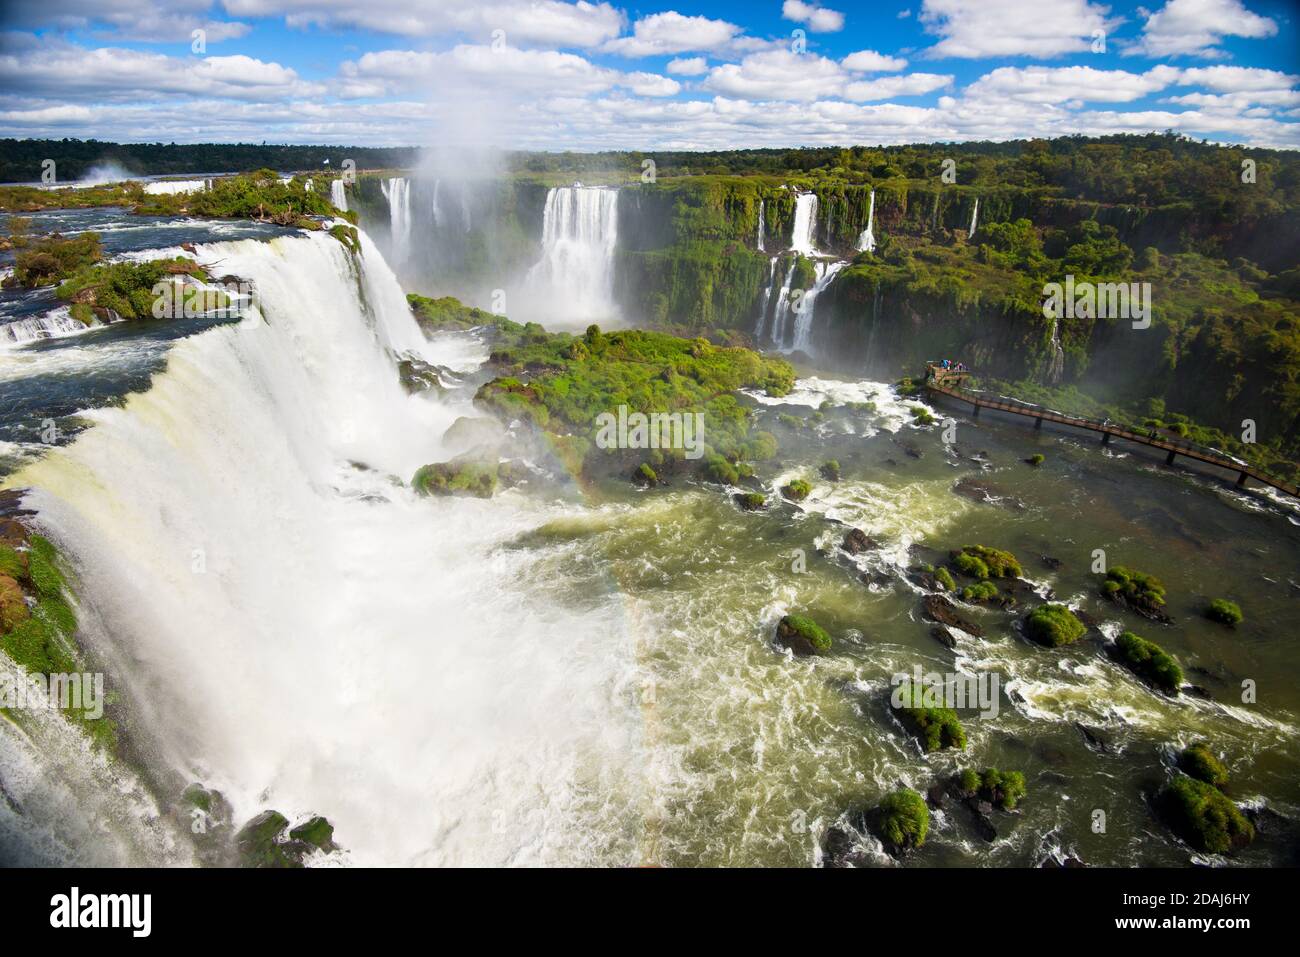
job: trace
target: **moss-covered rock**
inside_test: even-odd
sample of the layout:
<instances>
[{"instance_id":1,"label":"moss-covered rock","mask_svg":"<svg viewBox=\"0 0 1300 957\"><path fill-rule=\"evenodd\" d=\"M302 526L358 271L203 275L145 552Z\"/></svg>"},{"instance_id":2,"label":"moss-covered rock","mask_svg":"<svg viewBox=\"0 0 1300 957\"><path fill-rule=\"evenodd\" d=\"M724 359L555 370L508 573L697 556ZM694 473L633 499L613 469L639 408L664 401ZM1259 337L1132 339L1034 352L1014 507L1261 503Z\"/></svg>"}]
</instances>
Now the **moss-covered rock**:
<instances>
[{"instance_id":1,"label":"moss-covered rock","mask_svg":"<svg viewBox=\"0 0 1300 957\"><path fill-rule=\"evenodd\" d=\"M800 479L795 479L781 489L782 494L788 499L795 502L800 502L807 498L811 491L811 485L807 481Z\"/></svg>"},{"instance_id":2,"label":"moss-covered rock","mask_svg":"<svg viewBox=\"0 0 1300 957\"><path fill-rule=\"evenodd\" d=\"M980 581L965 587L961 590L961 598L968 603L979 604L995 600L999 595L997 587L990 581Z\"/></svg>"},{"instance_id":3,"label":"moss-covered rock","mask_svg":"<svg viewBox=\"0 0 1300 957\"><path fill-rule=\"evenodd\" d=\"M956 584L951 574L947 568L940 566L934 570L934 576L936 583L948 592L956 592L957 588Z\"/></svg>"},{"instance_id":4,"label":"moss-covered rock","mask_svg":"<svg viewBox=\"0 0 1300 957\"><path fill-rule=\"evenodd\" d=\"M1085 635L1088 629L1065 604L1050 603L1037 607L1027 615L1024 621L1025 634L1032 640L1047 647L1059 647L1073 643Z\"/></svg>"},{"instance_id":5,"label":"moss-covered rock","mask_svg":"<svg viewBox=\"0 0 1300 957\"><path fill-rule=\"evenodd\" d=\"M833 482L839 481L841 477L841 470L840 463L835 459L825 461L819 468L819 473L821 477L828 481Z\"/></svg>"},{"instance_id":6,"label":"moss-covered rock","mask_svg":"<svg viewBox=\"0 0 1300 957\"><path fill-rule=\"evenodd\" d=\"M1171 620L1164 610L1166 601L1164 584L1154 576L1122 566L1113 566L1107 573L1100 586L1102 596L1153 620L1167 622Z\"/></svg>"},{"instance_id":7,"label":"moss-covered rock","mask_svg":"<svg viewBox=\"0 0 1300 957\"><path fill-rule=\"evenodd\" d=\"M811 618L803 615L794 614L784 616L779 623L776 634L777 640L781 645L792 650L796 656L812 656L824 654L831 650L832 642L830 635Z\"/></svg>"},{"instance_id":8,"label":"moss-covered rock","mask_svg":"<svg viewBox=\"0 0 1300 957\"><path fill-rule=\"evenodd\" d=\"M498 464L467 461L428 464L420 468L412 479L412 486L419 494L444 496L449 495L469 495L482 498L490 498L498 488Z\"/></svg>"},{"instance_id":9,"label":"moss-covered rock","mask_svg":"<svg viewBox=\"0 0 1300 957\"><path fill-rule=\"evenodd\" d=\"M632 478L633 483L639 487L648 488L656 486L659 482L659 477L653 468L647 463L641 463L634 472Z\"/></svg>"},{"instance_id":10,"label":"moss-covered rock","mask_svg":"<svg viewBox=\"0 0 1300 957\"><path fill-rule=\"evenodd\" d=\"M924 846L929 826L929 812L922 795L910 789L904 788L885 795L871 818L872 829L891 854L899 855Z\"/></svg>"},{"instance_id":11,"label":"moss-covered rock","mask_svg":"<svg viewBox=\"0 0 1300 957\"><path fill-rule=\"evenodd\" d=\"M966 747L966 734L954 709L938 706L939 702L931 700L925 687L905 681L896 686L892 696L891 706L899 716L919 737L927 751L931 752L950 747L962 750Z\"/></svg>"},{"instance_id":12,"label":"moss-covered rock","mask_svg":"<svg viewBox=\"0 0 1300 957\"><path fill-rule=\"evenodd\" d=\"M1212 785L1183 774L1177 774L1157 797L1158 808L1173 830L1196 849L1210 853L1227 854L1245 847L1255 839L1255 828L1235 804Z\"/></svg>"},{"instance_id":13,"label":"moss-covered rock","mask_svg":"<svg viewBox=\"0 0 1300 957\"><path fill-rule=\"evenodd\" d=\"M304 842L327 853L338 849L338 845L333 841L334 827L327 819L321 816L313 816L307 821L292 828L289 833L291 838Z\"/></svg>"},{"instance_id":14,"label":"moss-covered rock","mask_svg":"<svg viewBox=\"0 0 1300 957\"><path fill-rule=\"evenodd\" d=\"M1207 618L1230 626L1234 626L1243 620L1243 615L1239 606L1235 603L1225 599L1214 599L1207 607L1205 613Z\"/></svg>"},{"instance_id":15,"label":"moss-covered rock","mask_svg":"<svg viewBox=\"0 0 1300 957\"><path fill-rule=\"evenodd\" d=\"M954 567L961 573L978 579L997 578L1019 578L1023 573L1020 563L1012 553L1002 550L981 545L966 545L958 552L953 552L950 557Z\"/></svg>"},{"instance_id":16,"label":"moss-covered rock","mask_svg":"<svg viewBox=\"0 0 1300 957\"><path fill-rule=\"evenodd\" d=\"M1227 785L1229 778L1228 771L1206 742L1196 742L1180 752L1177 760L1178 768L1191 777L1220 789Z\"/></svg>"},{"instance_id":17,"label":"moss-covered rock","mask_svg":"<svg viewBox=\"0 0 1300 957\"><path fill-rule=\"evenodd\" d=\"M738 493L733 497L739 507L747 511L757 511L763 509L766 503L766 495L756 492L750 492L746 493Z\"/></svg>"},{"instance_id":18,"label":"moss-covered rock","mask_svg":"<svg viewBox=\"0 0 1300 957\"><path fill-rule=\"evenodd\" d=\"M1125 631L1115 641L1115 652L1118 660L1145 681L1169 694L1176 694L1183 682L1183 674L1175 659L1157 645L1129 631Z\"/></svg>"}]
</instances>

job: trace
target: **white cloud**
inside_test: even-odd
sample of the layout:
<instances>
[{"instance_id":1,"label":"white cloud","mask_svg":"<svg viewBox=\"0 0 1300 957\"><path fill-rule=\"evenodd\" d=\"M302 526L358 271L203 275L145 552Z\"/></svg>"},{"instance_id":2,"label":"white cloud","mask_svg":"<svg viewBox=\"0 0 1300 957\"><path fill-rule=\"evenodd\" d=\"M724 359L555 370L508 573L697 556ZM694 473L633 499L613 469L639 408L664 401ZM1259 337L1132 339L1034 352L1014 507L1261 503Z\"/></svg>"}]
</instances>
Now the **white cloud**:
<instances>
[{"instance_id":1,"label":"white cloud","mask_svg":"<svg viewBox=\"0 0 1300 957\"><path fill-rule=\"evenodd\" d=\"M1173 67L1158 66L1142 74L1080 66L1055 68L1031 66L1026 68L1000 67L983 76L966 88L965 95L972 98L1013 100L1032 103L1063 103L1072 101L1129 102L1165 88L1179 81L1180 71Z\"/></svg>"},{"instance_id":2,"label":"white cloud","mask_svg":"<svg viewBox=\"0 0 1300 957\"><path fill-rule=\"evenodd\" d=\"M915 73L904 75L886 77L868 81L853 82L846 85L842 94L848 99L861 102L890 99L899 96L923 95L950 86L954 78L950 75L940 75L925 73Z\"/></svg>"},{"instance_id":3,"label":"white cloud","mask_svg":"<svg viewBox=\"0 0 1300 957\"><path fill-rule=\"evenodd\" d=\"M695 57L691 58L677 58L672 60L665 66L668 73L676 75L693 76L702 75L708 72L708 65L706 57Z\"/></svg>"},{"instance_id":4,"label":"white cloud","mask_svg":"<svg viewBox=\"0 0 1300 957\"><path fill-rule=\"evenodd\" d=\"M1272 20L1247 10L1240 0L1170 0L1164 7L1148 16L1140 40L1124 49L1124 54L1157 57L1184 55L1219 58L1225 54L1216 47L1224 36L1260 38L1275 36L1278 25Z\"/></svg>"},{"instance_id":5,"label":"white cloud","mask_svg":"<svg viewBox=\"0 0 1300 957\"><path fill-rule=\"evenodd\" d=\"M107 30L114 38L154 42L190 42L193 29L205 30L207 43L212 44L246 35L252 28L246 23L214 20L209 15L213 0L170 0L164 12L155 0L97 0L93 4L80 0L7 0L4 19L7 26L28 28L49 27L86 30Z\"/></svg>"},{"instance_id":6,"label":"white cloud","mask_svg":"<svg viewBox=\"0 0 1300 957\"><path fill-rule=\"evenodd\" d=\"M784 19L806 24L811 32L836 32L843 29L845 19L843 13L799 0L783 0L782 15Z\"/></svg>"},{"instance_id":7,"label":"white cloud","mask_svg":"<svg viewBox=\"0 0 1300 957\"><path fill-rule=\"evenodd\" d=\"M1234 93L1287 88L1300 82L1300 76L1283 73L1269 69L1226 66L1187 68L1180 73L1183 85L1202 85L1220 92Z\"/></svg>"},{"instance_id":8,"label":"white cloud","mask_svg":"<svg viewBox=\"0 0 1300 957\"><path fill-rule=\"evenodd\" d=\"M703 84L706 89L729 96L740 98L809 101L840 94L846 75L834 61L814 54L796 54L786 48L752 54L737 64L724 64L712 69Z\"/></svg>"},{"instance_id":9,"label":"white cloud","mask_svg":"<svg viewBox=\"0 0 1300 957\"><path fill-rule=\"evenodd\" d=\"M842 66L846 69L858 72L892 72L904 69L908 63L907 59L885 55L869 50L863 50L848 55L840 61Z\"/></svg>"},{"instance_id":10,"label":"white cloud","mask_svg":"<svg viewBox=\"0 0 1300 957\"><path fill-rule=\"evenodd\" d=\"M224 8L234 16L283 17L290 26L354 27L407 36L465 35L480 40L490 39L494 31L502 30L510 45L538 44L569 48L593 48L619 35L626 21L623 13L607 2L540 0L361 0L223 0Z\"/></svg>"},{"instance_id":11,"label":"white cloud","mask_svg":"<svg viewBox=\"0 0 1300 957\"><path fill-rule=\"evenodd\" d=\"M702 51L715 52L725 50L742 31L740 27L725 21L699 16L687 16L670 11L647 16L638 20L633 24L633 35L610 41L604 47L607 51L630 57L641 57Z\"/></svg>"},{"instance_id":12,"label":"white cloud","mask_svg":"<svg viewBox=\"0 0 1300 957\"><path fill-rule=\"evenodd\" d=\"M647 72L635 72L626 75L626 79L620 81L620 85L625 86L638 95L652 97L667 97L676 95L681 89L681 84L670 78Z\"/></svg>"},{"instance_id":13,"label":"white cloud","mask_svg":"<svg viewBox=\"0 0 1300 957\"><path fill-rule=\"evenodd\" d=\"M942 38L926 55L934 58L977 58L995 56L1020 56L1047 58L1090 49L1094 30L1111 31L1121 20L1107 20L1108 7L1082 0L924 0L920 17L929 32Z\"/></svg>"}]
</instances>

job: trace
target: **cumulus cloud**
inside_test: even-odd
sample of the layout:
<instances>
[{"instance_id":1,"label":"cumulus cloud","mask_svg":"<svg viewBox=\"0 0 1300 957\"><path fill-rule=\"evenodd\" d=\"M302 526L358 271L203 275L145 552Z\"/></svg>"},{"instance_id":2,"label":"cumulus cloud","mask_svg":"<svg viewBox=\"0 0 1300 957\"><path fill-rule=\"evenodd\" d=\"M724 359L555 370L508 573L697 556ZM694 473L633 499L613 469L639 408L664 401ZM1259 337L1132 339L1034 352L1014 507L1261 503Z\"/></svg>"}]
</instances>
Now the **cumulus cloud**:
<instances>
[{"instance_id":1,"label":"cumulus cloud","mask_svg":"<svg viewBox=\"0 0 1300 957\"><path fill-rule=\"evenodd\" d=\"M209 44L248 35L252 27L244 22L215 20L209 16L213 0L170 0L164 12L155 0L99 0L92 4L79 0L7 0L3 16L5 26L25 28L51 27L106 32L116 38L152 42L190 42L193 30L202 29Z\"/></svg>"},{"instance_id":2,"label":"cumulus cloud","mask_svg":"<svg viewBox=\"0 0 1300 957\"><path fill-rule=\"evenodd\" d=\"M922 95L950 86L954 78L950 75L939 75L927 73L915 73L904 75L886 77L874 80L849 83L844 88L843 94L847 99L862 102L890 99L894 97Z\"/></svg>"},{"instance_id":3,"label":"cumulus cloud","mask_svg":"<svg viewBox=\"0 0 1300 957\"><path fill-rule=\"evenodd\" d=\"M1240 0L1170 0L1164 7L1148 16L1140 40L1124 49L1124 54L1160 57L1184 55L1211 58L1225 55L1216 45L1226 36L1261 38L1274 36L1277 32L1277 24L1272 20L1249 11Z\"/></svg>"},{"instance_id":4,"label":"cumulus cloud","mask_svg":"<svg viewBox=\"0 0 1300 957\"><path fill-rule=\"evenodd\" d=\"M863 50L848 55L840 61L842 66L846 69L858 72L892 72L904 69L908 63L907 59L885 55L869 50Z\"/></svg>"},{"instance_id":5,"label":"cumulus cloud","mask_svg":"<svg viewBox=\"0 0 1300 957\"><path fill-rule=\"evenodd\" d=\"M604 47L606 51L629 57L641 57L678 54L689 52L718 52L728 49L743 30L735 24L702 16L686 16L673 11L648 16L637 20L633 25L632 35L609 41Z\"/></svg>"},{"instance_id":6,"label":"cumulus cloud","mask_svg":"<svg viewBox=\"0 0 1300 957\"><path fill-rule=\"evenodd\" d=\"M799 0L783 0L782 15L784 19L805 24L811 32L836 32L843 29L845 19L843 13Z\"/></svg>"},{"instance_id":7,"label":"cumulus cloud","mask_svg":"<svg viewBox=\"0 0 1300 957\"><path fill-rule=\"evenodd\" d=\"M619 35L625 24L624 14L607 2L540 0L363 0L222 0L227 11L234 16L283 17L290 26L301 27L361 28L378 32L410 36L462 35L481 40L491 39L495 31L502 31L507 42L515 46L522 43L574 48L593 48Z\"/></svg>"},{"instance_id":8,"label":"cumulus cloud","mask_svg":"<svg viewBox=\"0 0 1300 957\"><path fill-rule=\"evenodd\" d=\"M1001 98L1025 103L1106 102L1129 102L1164 89L1180 79L1180 70L1167 66L1157 66L1142 74L1080 66L1054 68L1038 66L1024 68L1000 67L981 77L966 89L966 95L975 98Z\"/></svg>"},{"instance_id":9,"label":"cumulus cloud","mask_svg":"<svg viewBox=\"0 0 1300 957\"><path fill-rule=\"evenodd\" d=\"M1122 20L1107 20L1108 7L1082 0L924 0L920 17L928 32L942 39L926 53L933 58L977 58L997 56L1022 56L1045 58L1089 50L1094 32L1098 30L1109 32Z\"/></svg>"},{"instance_id":10,"label":"cumulus cloud","mask_svg":"<svg viewBox=\"0 0 1300 957\"><path fill-rule=\"evenodd\" d=\"M702 75L708 72L708 63L706 57L694 57L692 58L676 58L668 62L666 69L668 73L676 75L693 76Z\"/></svg>"}]
</instances>

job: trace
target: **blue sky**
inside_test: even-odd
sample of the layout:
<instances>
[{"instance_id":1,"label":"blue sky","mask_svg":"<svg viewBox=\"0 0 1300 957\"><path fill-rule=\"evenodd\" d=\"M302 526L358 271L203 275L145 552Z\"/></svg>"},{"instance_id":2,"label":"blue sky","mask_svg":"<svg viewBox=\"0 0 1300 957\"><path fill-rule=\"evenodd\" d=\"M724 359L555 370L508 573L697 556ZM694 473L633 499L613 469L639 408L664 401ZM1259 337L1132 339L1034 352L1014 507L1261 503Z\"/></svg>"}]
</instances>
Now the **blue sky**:
<instances>
[{"instance_id":1,"label":"blue sky","mask_svg":"<svg viewBox=\"0 0 1300 957\"><path fill-rule=\"evenodd\" d=\"M630 7L590 0L191 0L7 0L0 30L0 136L94 136L102 139L420 145L452 141L533 149L690 148L920 142L1174 129L1203 139L1300 148L1300 61L1296 4L1267 0L1170 0L1145 6L1084 0L923 0L866 4L796 0L652 3ZM203 30L201 50L192 49L192 31Z\"/></svg>"}]
</instances>

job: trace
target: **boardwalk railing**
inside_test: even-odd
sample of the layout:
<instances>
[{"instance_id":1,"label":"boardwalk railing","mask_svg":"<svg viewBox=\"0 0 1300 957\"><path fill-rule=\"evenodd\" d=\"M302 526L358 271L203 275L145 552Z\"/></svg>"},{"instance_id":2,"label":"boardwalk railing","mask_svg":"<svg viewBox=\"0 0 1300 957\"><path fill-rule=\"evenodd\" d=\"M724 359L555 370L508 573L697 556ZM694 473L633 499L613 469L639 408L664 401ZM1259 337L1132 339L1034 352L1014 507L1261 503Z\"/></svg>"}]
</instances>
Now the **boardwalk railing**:
<instances>
[{"instance_id":1,"label":"boardwalk railing","mask_svg":"<svg viewBox=\"0 0 1300 957\"><path fill-rule=\"evenodd\" d=\"M1044 421L1070 426L1102 434L1102 445L1109 445L1112 438L1118 438L1167 451L1166 464L1171 465L1179 455L1238 473L1236 485L1244 488L1249 477L1292 496L1300 497L1300 489L1227 454L1192 443L1150 433L1141 433L1115 424L1064 414L1008 397L991 397L984 393L962 388L956 383L931 376L923 383L927 392L941 394L972 405L974 417L978 417L980 409L985 408L1035 418L1035 428L1041 428Z\"/></svg>"}]
</instances>

